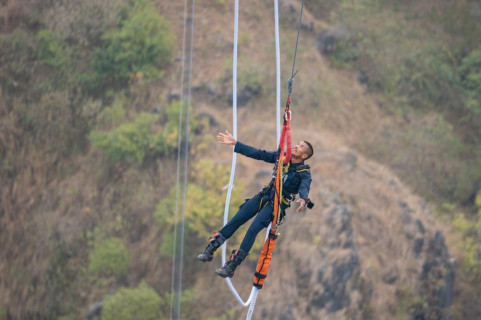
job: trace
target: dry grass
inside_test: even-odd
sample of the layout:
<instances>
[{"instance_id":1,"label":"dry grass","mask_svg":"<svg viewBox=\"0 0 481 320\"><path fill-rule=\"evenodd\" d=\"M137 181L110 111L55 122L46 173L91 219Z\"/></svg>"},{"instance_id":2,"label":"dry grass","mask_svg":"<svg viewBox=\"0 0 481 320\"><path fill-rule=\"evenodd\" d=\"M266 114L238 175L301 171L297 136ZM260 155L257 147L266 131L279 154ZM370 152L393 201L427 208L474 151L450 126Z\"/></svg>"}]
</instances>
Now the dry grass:
<instances>
[{"instance_id":1,"label":"dry grass","mask_svg":"<svg viewBox=\"0 0 481 320\"><path fill-rule=\"evenodd\" d=\"M292 126L293 141L305 139L313 143L316 153L311 160L313 179L311 195L316 204L315 210L300 215L291 212L279 238L270 275L259 297L257 315L272 302L291 305L296 319L305 319L303 312L308 306L308 300L301 299L314 288L297 284L292 272L298 263L315 266L322 255L319 248L329 243L326 214L333 204L329 202L338 193L341 203L352 208L352 227L361 265L361 277L373 285L371 305L378 319L389 319L396 302L395 290L401 286L415 287L421 263L413 257L412 246L405 236L417 232L412 225L401 222L403 212L398 202L403 201L412 209L411 216L423 222L429 237L438 229L443 230L452 251L457 254L455 237L448 226L439 221L417 196L386 167L366 159L353 148L374 137L386 127L396 131L402 124L398 118L392 117L382 109L379 97L366 91L353 72L333 69L314 47L316 32L302 32L298 62L299 73L295 80L292 107L294 115ZM2 240L12 244L18 242L23 245L9 252L14 258L7 261L16 265L36 263L30 277L41 277L49 267L53 232L57 232L64 246L73 250L85 231L91 231L119 213L130 218L131 230L122 235L128 245L133 263L127 282L134 285L143 277L161 293L170 291L170 266L157 258L160 235L152 222L151 213L160 199L165 196L174 181L175 161L170 158L150 168L102 168L119 173L113 177L97 170L102 167L98 155L89 153L77 157L74 165L76 172L59 180L57 171L47 171L55 160L42 155L22 154L26 166L8 188L2 188L2 203L7 213L2 219ZM199 1L196 10L193 86L201 89L194 92L195 114L204 112L213 116L219 124L210 130L211 136L232 126L231 109L227 102L226 65L232 55L233 9L229 4L216 4L211 1ZM272 9L268 3L246 2L241 5L239 33L244 40L239 49L240 59L261 69L264 95L239 108L239 140L267 150L276 148L275 127L275 82L274 33ZM186 266L193 273L184 287L194 289L198 294L196 300L202 313L198 319L221 314L222 310L233 309L238 319L246 314L237 304L222 281L211 272L221 263L218 256L213 264L199 264L186 256ZM151 85L149 98L142 107L146 109L166 103L168 92L179 92L180 61L176 61L167 72L160 86ZM244 178L247 198L268 181L254 178L259 169L269 170L272 166L239 156L236 176ZM156 1L159 12L170 20L177 39L176 57L181 58L183 18L183 3L178 1ZM111 289L122 285L109 279L103 286L97 286L87 280L76 284L83 310ZM0 302L17 307L29 296L28 288L14 278L8 282L0 281ZM281 31L282 45L282 84L288 77L296 29L284 24ZM208 157L215 162L230 165L231 148L218 145L212 139L207 148L196 152L196 156ZM250 290L252 275L248 266L243 265L236 274L235 282L244 298ZM113 189L130 186L131 194L125 201L133 211L121 207ZM472 289L461 276L457 286L458 299L467 299ZM322 259L337 261L345 259L349 251L335 250ZM398 276L395 286L385 284L381 278L386 271L391 271ZM82 253L72 261L72 267L85 269L87 256ZM8 265L0 263L0 275L12 275ZM205 92L206 86L212 86L221 97L214 97ZM144 228L144 235L135 242L136 227ZM325 319L341 319L347 316L336 313L327 315ZM353 291L353 303L360 301L359 293ZM324 27L326 22L316 20L315 28ZM462 314L460 306L454 305L454 312ZM27 214L36 217L27 224ZM320 235L318 247L314 242L316 235ZM41 240L49 245L34 245ZM14 296L20 297L19 301L8 300ZM45 234L35 228L50 231ZM283 86L283 101L286 91ZM20 237L30 232L29 237Z\"/></svg>"}]
</instances>

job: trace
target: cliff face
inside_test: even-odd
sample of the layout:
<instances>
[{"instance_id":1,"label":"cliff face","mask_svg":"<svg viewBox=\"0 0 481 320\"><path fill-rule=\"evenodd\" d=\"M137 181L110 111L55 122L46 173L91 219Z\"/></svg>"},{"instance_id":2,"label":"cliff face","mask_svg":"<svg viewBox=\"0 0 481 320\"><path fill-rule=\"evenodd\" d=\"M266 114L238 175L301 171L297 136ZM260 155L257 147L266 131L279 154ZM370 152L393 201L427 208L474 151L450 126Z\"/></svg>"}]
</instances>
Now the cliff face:
<instances>
[{"instance_id":1,"label":"cliff face","mask_svg":"<svg viewBox=\"0 0 481 320\"><path fill-rule=\"evenodd\" d=\"M352 150L323 150L313 171L314 193L311 198L318 203L312 210L299 214L293 211L288 216L288 220L282 228L271 271L259 298L256 313L276 319L384 319L400 317L408 317L414 319L451 319L449 308L453 302L453 285L456 272L456 261L450 256L443 237L443 232L437 229L428 203L413 195L393 174L380 165L369 162Z\"/></svg>"}]
</instances>

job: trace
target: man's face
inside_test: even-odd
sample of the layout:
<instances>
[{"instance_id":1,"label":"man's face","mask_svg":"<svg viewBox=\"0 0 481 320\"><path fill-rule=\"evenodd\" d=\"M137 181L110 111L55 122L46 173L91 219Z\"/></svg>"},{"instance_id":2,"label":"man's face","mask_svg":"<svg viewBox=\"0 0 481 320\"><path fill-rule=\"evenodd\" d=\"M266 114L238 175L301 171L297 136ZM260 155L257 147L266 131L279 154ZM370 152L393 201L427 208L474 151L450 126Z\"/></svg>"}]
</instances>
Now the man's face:
<instances>
[{"instance_id":1,"label":"man's face","mask_svg":"<svg viewBox=\"0 0 481 320\"><path fill-rule=\"evenodd\" d=\"M307 152L309 147L308 146L304 141L300 141L298 144L292 147L292 155L294 155L296 157L304 159L307 158L307 154L305 153Z\"/></svg>"}]
</instances>

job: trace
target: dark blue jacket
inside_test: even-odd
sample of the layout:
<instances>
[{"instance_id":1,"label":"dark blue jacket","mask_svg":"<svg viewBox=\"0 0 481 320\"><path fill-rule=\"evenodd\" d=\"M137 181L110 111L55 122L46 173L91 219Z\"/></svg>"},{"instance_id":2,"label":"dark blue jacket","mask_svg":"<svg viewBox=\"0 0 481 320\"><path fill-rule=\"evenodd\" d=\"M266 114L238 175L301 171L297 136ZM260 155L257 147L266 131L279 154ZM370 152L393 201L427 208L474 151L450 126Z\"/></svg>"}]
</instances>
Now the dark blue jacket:
<instances>
[{"instance_id":1,"label":"dark blue jacket","mask_svg":"<svg viewBox=\"0 0 481 320\"><path fill-rule=\"evenodd\" d=\"M307 201L311 182L311 175L309 170L303 170L297 173L297 169L304 165L304 162L298 163L292 163L291 161L288 172L283 175L283 194L286 195L286 193L295 194L299 194L299 197ZM238 141L235 146L234 151L248 157L258 160L262 160L269 163L277 163L278 151L266 151L249 146Z\"/></svg>"}]
</instances>

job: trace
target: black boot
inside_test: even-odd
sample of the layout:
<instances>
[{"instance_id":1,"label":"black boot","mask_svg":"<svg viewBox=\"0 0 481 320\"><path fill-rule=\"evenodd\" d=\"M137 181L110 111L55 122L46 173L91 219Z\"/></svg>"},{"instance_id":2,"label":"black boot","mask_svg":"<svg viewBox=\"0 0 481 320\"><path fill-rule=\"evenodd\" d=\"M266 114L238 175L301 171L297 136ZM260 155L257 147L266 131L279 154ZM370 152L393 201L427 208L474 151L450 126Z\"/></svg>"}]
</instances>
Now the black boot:
<instances>
[{"instance_id":1,"label":"black boot","mask_svg":"<svg viewBox=\"0 0 481 320\"><path fill-rule=\"evenodd\" d=\"M198 260L204 262L212 261L214 252L225 242L224 237L219 233L215 233L214 236L209 239L210 242L203 253L199 254L197 257Z\"/></svg>"},{"instance_id":2,"label":"black boot","mask_svg":"<svg viewBox=\"0 0 481 320\"><path fill-rule=\"evenodd\" d=\"M226 277L232 278L234 274L234 272L238 265L242 264L241 263L245 258L247 254L239 250L235 250L231 252L234 254L230 257L230 260L225 263L224 267L221 268L216 270L215 271L216 274L224 278L228 278Z\"/></svg>"}]
</instances>

